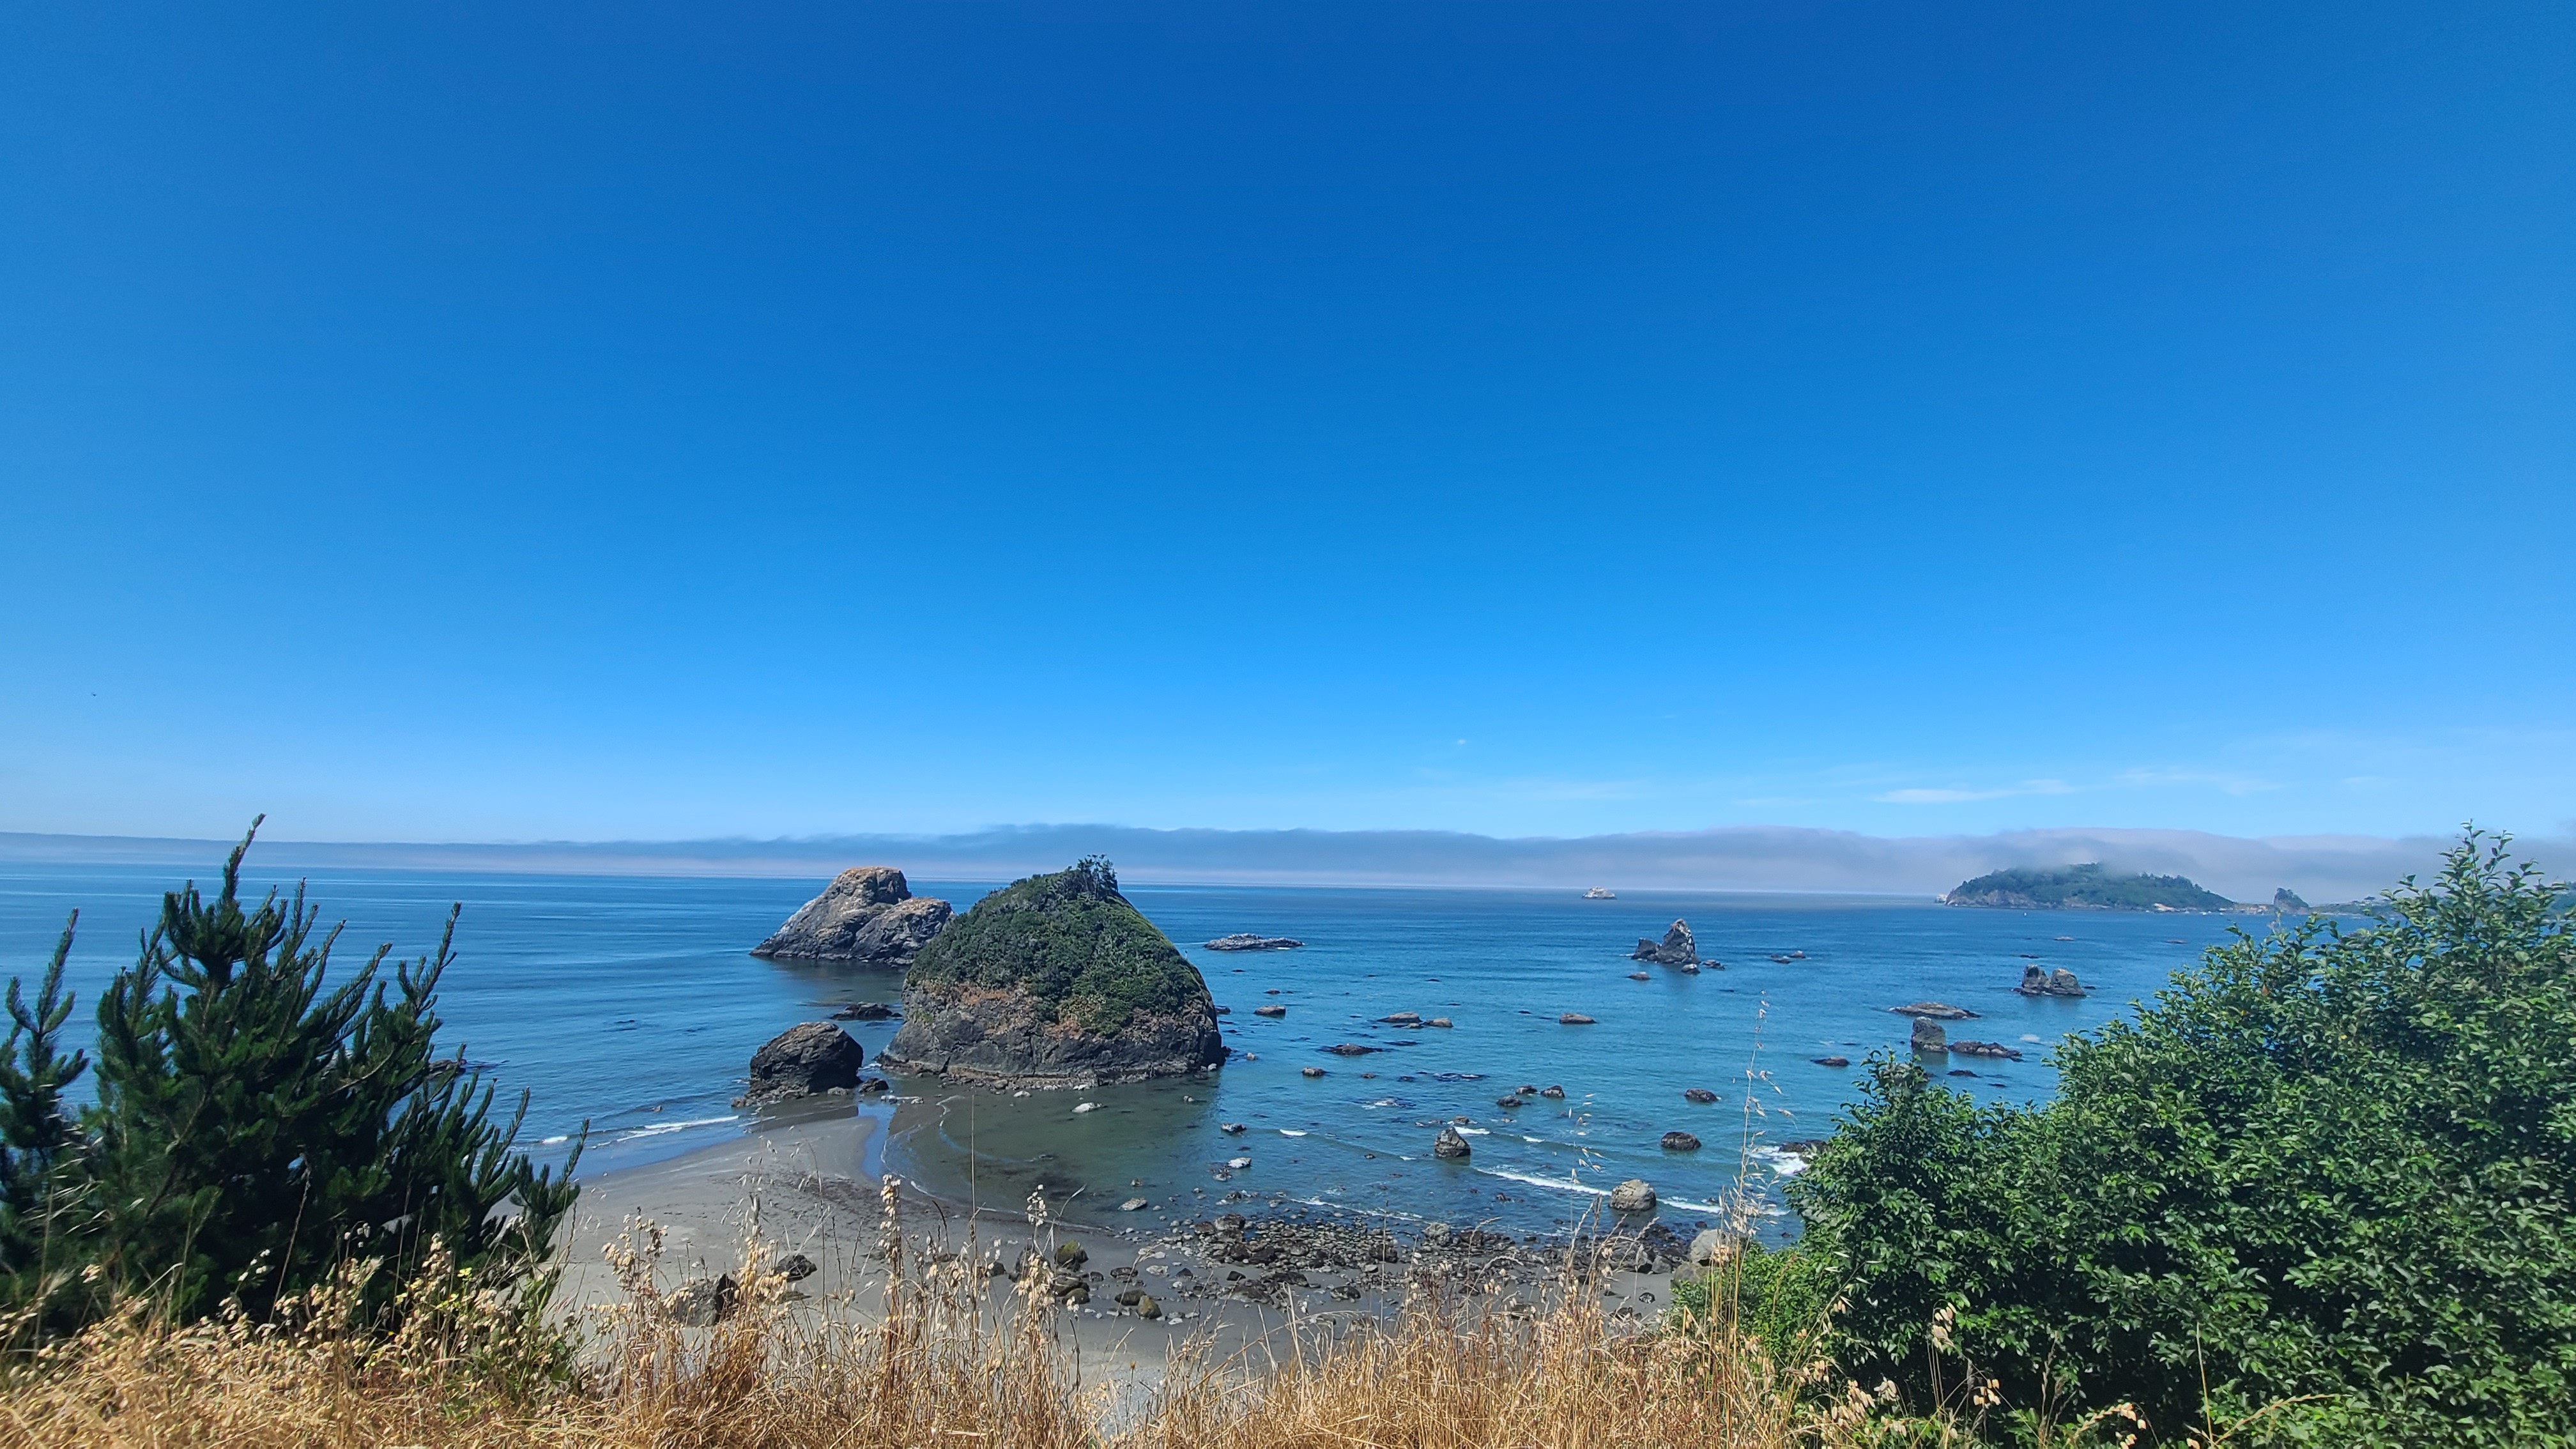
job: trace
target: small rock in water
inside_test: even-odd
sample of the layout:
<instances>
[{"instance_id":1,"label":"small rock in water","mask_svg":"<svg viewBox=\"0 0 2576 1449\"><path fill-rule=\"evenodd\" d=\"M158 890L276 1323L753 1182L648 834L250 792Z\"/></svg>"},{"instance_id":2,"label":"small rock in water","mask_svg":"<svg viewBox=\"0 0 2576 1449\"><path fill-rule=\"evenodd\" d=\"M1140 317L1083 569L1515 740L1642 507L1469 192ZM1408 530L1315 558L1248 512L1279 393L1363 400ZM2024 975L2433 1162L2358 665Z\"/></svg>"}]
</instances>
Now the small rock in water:
<instances>
[{"instance_id":1,"label":"small rock in water","mask_svg":"<svg viewBox=\"0 0 2576 1449\"><path fill-rule=\"evenodd\" d=\"M1552 1084L1542 1089L1539 1094L1542 1097L1554 1100L1562 1100L1566 1096L1564 1089L1559 1085Z\"/></svg>"},{"instance_id":2,"label":"small rock in water","mask_svg":"<svg viewBox=\"0 0 2576 1449\"><path fill-rule=\"evenodd\" d=\"M1140 1294L1133 1307L1138 1316L1148 1320L1159 1319L1162 1315L1162 1310L1158 1302L1150 1294Z\"/></svg>"},{"instance_id":3,"label":"small rock in water","mask_svg":"<svg viewBox=\"0 0 2576 1449\"><path fill-rule=\"evenodd\" d=\"M1454 1126L1443 1126L1435 1140L1433 1151L1434 1157L1448 1159L1465 1159L1471 1155L1471 1148L1466 1138L1455 1130Z\"/></svg>"},{"instance_id":4,"label":"small rock in water","mask_svg":"<svg viewBox=\"0 0 2576 1449\"><path fill-rule=\"evenodd\" d=\"M1833 1068L1844 1068L1849 1066L1848 1058L1838 1055L1830 1055L1813 1059L1816 1064Z\"/></svg>"},{"instance_id":5,"label":"small rock in water","mask_svg":"<svg viewBox=\"0 0 2576 1449\"><path fill-rule=\"evenodd\" d=\"M1220 1125L1220 1131L1230 1135L1239 1135L1244 1133L1247 1129L1245 1124L1238 1122L1229 1122Z\"/></svg>"},{"instance_id":6,"label":"small rock in water","mask_svg":"<svg viewBox=\"0 0 2576 1449\"><path fill-rule=\"evenodd\" d=\"M1120 1206L1120 1210L1130 1212L1140 1211L1150 1206L1149 1200L1141 1197L1127 1199Z\"/></svg>"},{"instance_id":7,"label":"small rock in water","mask_svg":"<svg viewBox=\"0 0 2576 1449\"><path fill-rule=\"evenodd\" d=\"M1698 1151L1702 1145L1700 1139L1688 1132L1676 1130L1663 1133L1660 1144L1664 1151Z\"/></svg>"},{"instance_id":8,"label":"small rock in water","mask_svg":"<svg viewBox=\"0 0 2576 1449\"><path fill-rule=\"evenodd\" d=\"M1926 1017L1918 1016L1913 1019L1910 1043L1911 1049L1919 1053L1947 1054L1946 1032L1938 1022Z\"/></svg>"},{"instance_id":9,"label":"small rock in water","mask_svg":"<svg viewBox=\"0 0 2576 1449\"><path fill-rule=\"evenodd\" d=\"M1380 1047L1345 1042L1334 1044L1320 1049L1339 1056L1352 1057L1369 1054L1382 1050Z\"/></svg>"},{"instance_id":10,"label":"small rock in water","mask_svg":"<svg viewBox=\"0 0 2576 1449\"><path fill-rule=\"evenodd\" d=\"M1254 1011L1255 1015L1268 1018L1280 1018L1285 1016L1287 1008L1283 1005L1273 1003L1256 1007Z\"/></svg>"},{"instance_id":11,"label":"small rock in water","mask_svg":"<svg viewBox=\"0 0 2576 1449\"><path fill-rule=\"evenodd\" d=\"M1525 1105L1524 1100L1516 1095L1507 1095L1496 1099L1496 1106L1508 1109L1517 1108Z\"/></svg>"},{"instance_id":12,"label":"small rock in water","mask_svg":"<svg viewBox=\"0 0 2576 1449\"><path fill-rule=\"evenodd\" d=\"M1608 1204L1612 1211L1620 1213L1636 1213L1651 1212L1656 1208L1658 1200L1654 1188L1642 1179L1631 1178L1620 1183L1610 1193Z\"/></svg>"},{"instance_id":13,"label":"small rock in water","mask_svg":"<svg viewBox=\"0 0 2576 1449\"><path fill-rule=\"evenodd\" d=\"M859 1002L843 1006L832 1013L831 1019L837 1021L871 1021L891 1019L895 1014L893 1008L887 1004L875 1002Z\"/></svg>"},{"instance_id":14,"label":"small rock in water","mask_svg":"<svg viewBox=\"0 0 2576 1449\"><path fill-rule=\"evenodd\" d=\"M1450 1019L1443 1017L1434 1017L1423 1023L1425 1026L1444 1029L1450 1029L1454 1026Z\"/></svg>"},{"instance_id":15,"label":"small rock in water","mask_svg":"<svg viewBox=\"0 0 2576 1449\"><path fill-rule=\"evenodd\" d=\"M1326 1075L1325 1069L1313 1066L1301 1068L1301 1075L1307 1078L1320 1078Z\"/></svg>"},{"instance_id":16,"label":"small rock in water","mask_svg":"<svg viewBox=\"0 0 2576 1449\"><path fill-rule=\"evenodd\" d=\"M1569 1011L1561 1014L1560 1019L1560 1024L1569 1025L1582 1025L1597 1024L1596 1019L1588 1015Z\"/></svg>"},{"instance_id":17,"label":"small rock in water","mask_svg":"<svg viewBox=\"0 0 2576 1449\"><path fill-rule=\"evenodd\" d=\"M1421 1027L1424 1023L1418 1013L1409 1011L1399 1011L1380 1018L1380 1023L1409 1028Z\"/></svg>"},{"instance_id":18,"label":"small rock in water","mask_svg":"<svg viewBox=\"0 0 2576 1449\"><path fill-rule=\"evenodd\" d=\"M1718 1101L1717 1094L1706 1088L1690 1088L1683 1092L1684 1100L1697 1104L1709 1104Z\"/></svg>"},{"instance_id":19,"label":"small rock in water","mask_svg":"<svg viewBox=\"0 0 2576 1449\"><path fill-rule=\"evenodd\" d=\"M1893 1013L1921 1019L1954 1020L1975 1018L1978 1014L1972 1011L1938 1002L1924 1001L1887 1009Z\"/></svg>"},{"instance_id":20,"label":"small rock in water","mask_svg":"<svg viewBox=\"0 0 2576 1449\"><path fill-rule=\"evenodd\" d=\"M1651 979L1650 973L1640 971L1629 973L1629 979L1637 981L1646 981Z\"/></svg>"},{"instance_id":21,"label":"small rock in water","mask_svg":"<svg viewBox=\"0 0 2576 1449\"><path fill-rule=\"evenodd\" d=\"M1252 1165L1252 1161L1247 1157L1238 1157L1227 1160L1225 1166L1232 1171L1243 1171L1249 1169Z\"/></svg>"},{"instance_id":22,"label":"small rock in water","mask_svg":"<svg viewBox=\"0 0 2576 1449\"><path fill-rule=\"evenodd\" d=\"M1097 1103L1085 1102L1076 1105L1072 1110L1077 1114L1089 1113L1097 1109Z\"/></svg>"}]
</instances>

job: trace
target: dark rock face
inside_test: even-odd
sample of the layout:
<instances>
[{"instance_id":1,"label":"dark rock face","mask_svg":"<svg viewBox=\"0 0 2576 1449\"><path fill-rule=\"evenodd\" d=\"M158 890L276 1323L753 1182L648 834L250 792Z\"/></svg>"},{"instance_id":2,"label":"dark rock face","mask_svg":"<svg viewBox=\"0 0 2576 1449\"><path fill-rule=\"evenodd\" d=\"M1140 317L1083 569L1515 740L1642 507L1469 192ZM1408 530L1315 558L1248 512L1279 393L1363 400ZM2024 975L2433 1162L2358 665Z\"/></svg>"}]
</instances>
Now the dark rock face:
<instances>
[{"instance_id":1,"label":"dark rock face","mask_svg":"<svg viewBox=\"0 0 2576 1449\"><path fill-rule=\"evenodd\" d=\"M2023 1054L2020 1050L2000 1043L1976 1041L1963 1039L1947 1043L1947 1049L1954 1054L2012 1060L2020 1060Z\"/></svg>"},{"instance_id":2,"label":"dark rock face","mask_svg":"<svg viewBox=\"0 0 2576 1449\"><path fill-rule=\"evenodd\" d=\"M1001 1086L1082 1086L1183 1075L1222 1065L1226 1055L1213 1004L1201 974L1117 889L1115 872L1096 858L1063 872L1024 879L983 898L921 950L905 980L903 1025L878 1060L887 1067Z\"/></svg>"},{"instance_id":3,"label":"dark rock face","mask_svg":"<svg viewBox=\"0 0 2576 1449\"><path fill-rule=\"evenodd\" d=\"M716 1278L692 1280L673 1292L664 1304L673 1322L687 1327L711 1327L729 1315L736 1304L739 1288L731 1275L720 1275Z\"/></svg>"},{"instance_id":4,"label":"dark rock face","mask_svg":"<svg viewBox=\"0 0 2576 1449\"><path fill-rule=\"evenodd\" d=\"M1676 1130L1664 1133L1659 1143L1663 1150L1688 1152L1700 1150L1701 1140L1689 1132Z\"/></svg>"},{"instance_id":5,"label":"dark rock face","mask_svg":"<svg viewBox=\"0 0 2576 1449\"><path fill-rule=\"evenodd\" d=\"M1444 1125L1436 1137L1432 1154L1439 1159L1465 1159L1471 1155L1471 1148L1466 1138L1452 1126Z\"/></svg>"},{"instance_id":6,"label":"dark rock face","mask_svg":"<svg viewBox=\"0 0 2576 1449\"><path fill-rule=\"evenodd\" d=\"M946 901L912 897L902 871L877 865L846 870L750 953L759 957L856 963L892 968L908 967L920 949L948 924L952 909Z\"/></svg>"},{"instance_id":7,"label":"dark rock face","mask_svg":"<svg viewBox=\"0 0 2576 1449\"><path fill-rule=\"evenodd\" d=\"M866 1051L838 1027L826 1022L807 1022L788 1030L761 1047L750 1060L750 1090L733 1102L737 1108L761 1106L839 1089L855 1089Z\"/></svg>"},{"instance_id":8,"label":"dark rock face","mask_svg":"<svg viewBox=\"0 0 2576 1449\"><path fill-rule=\"evenodd\" d=\"M1713 1103L1719 1099L1713 1091L1702 1088L1691 1088L1684 1091L1683 1095L1687 1101L1703 1105Z\"/></svg>"},{"instance_id":9,"label":"dark rock face","mask_svg":"<svg viewBox=\"0 0 2576 1449\"><path fill-rule=\"evenodd\" d=\"M1913 1051L1923 1053L1944 1053L1948 1050L1944 1028L1936 1020L1926 1017L1918 1016L1913 1019L1910 1045Z\"/></svg>"},{"instance_id":10,"label":"dark rock face","mask_svg":"<svg viewBox=\"0 0 2576 1449\"><path fill-rule=\"evenodd\" d=\"M2026 996L2083 996L2087 992L2073 972L2065 968L2057 968L2053 971L2045 972L2036 964L2025 967L2021 982L2013 989Z\"/></svg>"},{"instance_id":11,"label":"dark rock face","mask_svg":"<svg viewBox=\"0 0 2576 1449\"><path fill-rule=\"evenodd\" d=\"M1264 937L1248 933L1237 933L1205 942L1204 949L1227 952L1293 949L1301 948L1304 942L1284 937Z\"/></svg>"},{"instance_id":12,"label":"dark rock face","mask_svg":"<svg viewBox=\"0 0 2576 1449\"><path fill-rule=\"evenodd\" d=\"M1698 961L1693 935L1685 920L1677 919L1668 929L1660 943L1640 938L1631 959L1677 966L1696 965Z\"/></svg>"}]
</instances>

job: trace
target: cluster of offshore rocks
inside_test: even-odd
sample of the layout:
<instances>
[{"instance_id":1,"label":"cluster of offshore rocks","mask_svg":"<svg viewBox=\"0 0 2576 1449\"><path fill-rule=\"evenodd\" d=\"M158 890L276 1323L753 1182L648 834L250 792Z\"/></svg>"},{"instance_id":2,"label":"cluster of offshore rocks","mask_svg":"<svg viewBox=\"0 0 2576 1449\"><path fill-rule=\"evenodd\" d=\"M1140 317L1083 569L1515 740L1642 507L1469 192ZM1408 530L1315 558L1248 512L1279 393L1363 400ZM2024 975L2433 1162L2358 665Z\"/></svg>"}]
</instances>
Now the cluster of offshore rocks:
<instances>
[{"instance_id":1,"label":"cluster of offshore rocks","mask_svg":"<svg viewBox=\"0 0 2576 1449\"><path fill-rule=\"evenodd\" d=\"M1912 1019L1910 1049L1916 1053L1936 1055L1953 1054L2020 1061L2023 1054L2020 1050L2001 1043L1965 1039L1948 1041L1943 1021L1977 1018L1978 1013L1937 1002L1920 1002L1889 1009Z\"/></svg>"},{"instance_id":2,"label":"cluster of offshore rocks","mask_svg":"<svg viewBox=\"0 0 2576 1449\"><path fill-rule=\"evenodd\" d=\"M756 948L755 955L905 970L900 1008L860 1002L835 1013L835 1020L902 1020L892 1040L876 1059L883 1068L1005 1088L1078 1087L1189 1074L1220 1066L1225 1054L1206 982L1165 936L1122 896L1109 862L1094 857L1061 872L1028 877L987 895L960 917L943 901L913 898L901 871L881 866L847 870ZM870 1089L856 1078L861 1049L836 1027L809 1022L762 1047L743 1105L763 1105L821 1092ZM1247 938L1219 949L1283 949L1300 944L1285 938Z\"/></svg>"},{"instance_id":3,"label":"cluster of offshore rocks","mask_svg":"<svg viewBox=\"0 0 2576 1449\"><path fill-rule=\"evenodd\" d=\"M1704 964L1722 970L1722 964L1712 960L1704 963L1697 952L1694 936L1685 919L1675 919L1660 942L1644 938L1638 940L1630 959L1651 963L1680 967L1685 973L1696 974Z\"/></svg>"}]
</instances>

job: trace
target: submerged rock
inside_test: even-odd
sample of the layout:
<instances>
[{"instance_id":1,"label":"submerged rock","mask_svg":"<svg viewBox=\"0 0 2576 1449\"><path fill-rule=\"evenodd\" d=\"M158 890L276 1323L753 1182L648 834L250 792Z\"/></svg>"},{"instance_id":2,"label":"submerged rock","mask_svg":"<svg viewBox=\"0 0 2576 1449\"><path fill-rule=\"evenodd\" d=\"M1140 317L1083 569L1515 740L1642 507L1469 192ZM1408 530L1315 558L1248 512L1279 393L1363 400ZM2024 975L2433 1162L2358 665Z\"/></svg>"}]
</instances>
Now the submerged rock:
<instances>
[{"instance_id":1,"label":"submerged rock","mask_svg":"<svg viewBox=\"0 0 2576 1449\"><path fill-rule=\"evenodd\" d=\"M903 1026L879 1058L888 1067L1008 1086L1074 1086L1182 1075L1219 1066L1227 1057L1207 986L1197 969L1118 891L1115 873L1104 860L1091 859L1063 872L1027 878L988 895L919 952L905 982Z\"/></svg>"},{"instance_id":2,"label":"submerged rock","mask_svg":"<svg viewBox=\"0 0 2576 1449\"><path fill-rule=\"evenodd\" d=\"M1891 1013L1914 1017L1947 1020L1975 1019L1979 1014L1966 1009L1937 1002L1925 1001L1889 1008Z\"/></svg>"},{"instance_id":3,"label":"submerged rock","mask_svg":"<svg viewBox=\"0 0 2576 1449\"><path fill-rule=\"evenodd\" d=\"M865 1050L838 1027L826 1022L808 1022L789 1029L760 1048L750 1060L750 1089L733 1103L736 1108L756 1107L836 1090L847 1091L858 1085L859 1070L865 1061Z\"/></svg>"},{"instance_id":4,"label":"submerged rock","mask_svg":"<svg viewBox=\"0 0 2576 1449\"><path fill-rule=\"evenodd\" d=\"M847 869L750 952L759 957L856 963L899 969L910 965L920 950L949 924L952 912L946 900L912 897L903 873L889 866Z\"/></svg>"},{"instance_id":5,"label":"submerged rock","mask_svg":"<svg viewBox=\"0 0 2576 1449\"><path fill-rule=\"evenodd\" d=\"M1692 965L1698 962L1694 937L1685 920L1676 919L1667 930L1660 943L1641 938L1632 954L1632 959L1676 966Z\"/></svg>"}]
</instances>

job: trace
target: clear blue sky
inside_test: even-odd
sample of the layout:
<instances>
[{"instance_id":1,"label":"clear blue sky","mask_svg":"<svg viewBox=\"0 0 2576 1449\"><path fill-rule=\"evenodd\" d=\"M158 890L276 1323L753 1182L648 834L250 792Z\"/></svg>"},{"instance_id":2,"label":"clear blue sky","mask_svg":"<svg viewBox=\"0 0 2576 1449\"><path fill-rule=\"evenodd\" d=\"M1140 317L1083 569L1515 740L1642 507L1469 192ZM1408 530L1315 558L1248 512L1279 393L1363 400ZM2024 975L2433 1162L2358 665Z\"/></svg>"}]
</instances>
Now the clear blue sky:
<instances>
[{"instance_id":1,"label":"clear blue sky","mask_svg":"<svg viewBox=\"0 0 2576 1449\"><path fill-rule=\"evenodd\" d=\"M2068 824L2281 832L2567 828L2576 798L2576 12L2562 5L1815 5L717 6L620 3L8 7L0 37L0 829L218 834L263 808L283 838L602 838L943 829L1032 820L1565 833L1768 821L1909 834Z\"/></svg>"}]
</instances>

